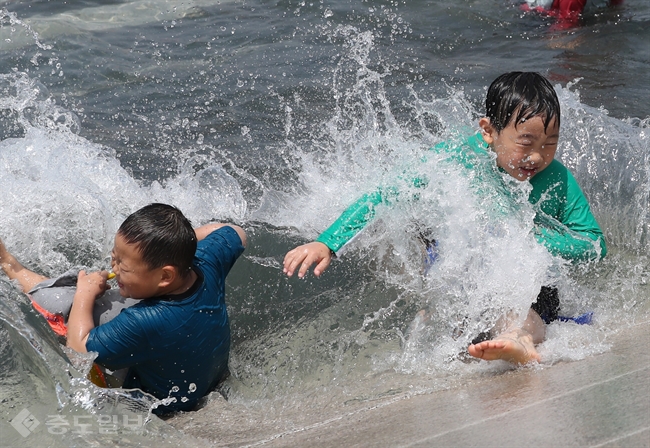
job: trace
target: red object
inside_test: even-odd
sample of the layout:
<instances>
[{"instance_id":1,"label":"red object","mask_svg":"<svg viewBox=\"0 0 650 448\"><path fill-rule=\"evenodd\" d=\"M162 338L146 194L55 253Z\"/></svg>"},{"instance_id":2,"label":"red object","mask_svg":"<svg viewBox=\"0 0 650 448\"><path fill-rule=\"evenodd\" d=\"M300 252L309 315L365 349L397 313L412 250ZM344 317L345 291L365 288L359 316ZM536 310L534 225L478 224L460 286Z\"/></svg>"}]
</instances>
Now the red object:
<instances>
[{"instance_id":1,"label":"red object","mask_svg":"<svg viewBox=\"0 0 650 448\"><path fill-rule=\"evenodd\" d=\"M64 319L62 315L52 313L46 310L36 303L37 302L32 301L33 307L42 315L43 315L54 332L58 335L66 337L67 333L67 327Z\"/></svg>"},{"instance_id":2,"label":"red object","mask_svg":"<svg viewBox=\"0 0 650 448\"><path fill-rule=\"evenodd\" d=\"M31 302L33 306L44 317L52 329L57 335L65 337L67 336L67 328L63 316L60 314L56 314L49 312L33 301ZM96 364L94 362L88 374L88 379L96 385L104 388L108 387L106 379L104 374L100 367Z\"/></svg>"},{"instance_id":3,"label":"red object","mask_svg":"<svg viewBox=\"0 0 650 448\"><path fill-rule=\"evenodd\" d=\"M586 4L586 0L554 0L551 9L550 14L558 18L557 28L567 28L576 26Z\"/></svg>"},{"instance_id":4,"label":"red object","mask_svg":"<svg viewBox=\"0 0 650 448\"><path fill-rule=\"evenodd\" d=\"M534 11L549 16L557 18L557 23L552 28L553 30L570 28L578 25L578 22L588 0L554 0L550 9L545 9L541 7L532 8L525 2L520 8L525 11ZM621 5L624 0L609 0L609 5L612 6Z\"/></svg>"}]
</instances>

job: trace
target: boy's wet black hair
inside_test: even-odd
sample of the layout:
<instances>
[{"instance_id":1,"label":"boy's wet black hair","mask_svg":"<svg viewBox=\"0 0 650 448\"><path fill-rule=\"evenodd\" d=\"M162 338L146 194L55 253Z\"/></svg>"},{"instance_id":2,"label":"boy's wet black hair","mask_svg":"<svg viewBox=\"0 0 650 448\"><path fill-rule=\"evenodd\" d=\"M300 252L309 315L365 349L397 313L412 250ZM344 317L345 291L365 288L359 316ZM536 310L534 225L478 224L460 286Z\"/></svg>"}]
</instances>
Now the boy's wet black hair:
<instances>
[{"instance_id":1,"label":"boy's wet black hair","mask_svg":"<svg viewBox=\"0 0 650 448\"><path fill-rule=\"evenodd\" d=\"M128 244L137 244L143 260L152 270L167 265L175 266L182 277L189 274L197 246L197 238L191 223L178 208L166 204L152 203L131 214L121 225L118 232Z\"/></svg>"},{"instance_id":2,"label":"boy's wet black hair","mask_svg":"<svg viewBox=\"0 0 650 448\"><path fill-rule=\"evenodd\" d=\"M493 81L488 90L486 101L486 116L490 119L490 123L499 133L514 119L515 126L528 119L538 116L543 117L545 130L554 118L560 127L560 107L558 98L552 85L546 78L536 72L510 72L501 75Z\"/></svg>"}]
</instances>

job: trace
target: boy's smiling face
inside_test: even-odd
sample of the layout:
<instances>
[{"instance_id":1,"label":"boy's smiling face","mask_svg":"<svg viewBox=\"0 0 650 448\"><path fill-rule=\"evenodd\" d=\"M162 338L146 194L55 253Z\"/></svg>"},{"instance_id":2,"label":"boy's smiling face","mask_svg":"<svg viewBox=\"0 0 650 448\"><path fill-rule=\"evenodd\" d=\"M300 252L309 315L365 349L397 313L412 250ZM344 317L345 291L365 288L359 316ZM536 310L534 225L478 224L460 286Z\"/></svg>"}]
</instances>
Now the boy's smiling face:
<instances>
[{"instance_id":1,"label":"boy's smiling face","mask_svg":"<svg viewBox=\"0 0 650 448\"><path fill-rule=\"evenodd\" d=\"M150 269L149 265L143 261L138 245L132 244L128 244L122 235L118 232L115 237L113 249L111 253L111 263L112 269L115 274L121 296L137 299L146 299L159 295L160 289L160 283L163 279L163 274L162 269Z\"/></svg>"},{"instance_id":2,"label":"boy's smiling face","mask_svg":"<svg viewBox=\"0 0 650 448\"><path fill-rule=\"evenodd\" d=\"M545 129L543 117L535 116L515 125L511 121L500 133L491 125L489 118L482 118L479 122L484 140L489 144L497 156L497 165L517 180L524 181L530 179L550 165L556 154L559 135L559 126L554 118Z\"/></svg>"}]
</instances>

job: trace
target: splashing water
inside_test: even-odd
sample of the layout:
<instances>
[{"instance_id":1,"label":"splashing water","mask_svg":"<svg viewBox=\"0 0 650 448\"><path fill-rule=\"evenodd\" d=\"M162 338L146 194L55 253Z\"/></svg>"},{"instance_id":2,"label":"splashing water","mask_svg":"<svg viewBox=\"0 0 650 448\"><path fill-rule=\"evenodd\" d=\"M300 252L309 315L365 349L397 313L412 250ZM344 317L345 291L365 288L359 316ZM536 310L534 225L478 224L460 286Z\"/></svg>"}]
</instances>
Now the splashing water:
<instances>
[{"instance_id":1,"label":"splashing water","mask_svg":"<svg viewBox=\"0 0 650 448\"><path fill-rule=\"evenodd\" d=\"M370 69L374 36L346 27L334 34L345 36L349 51L340 57L334 76L336 106L334 116L304 142L288 139L284 150L296 156L297 183L286 191L268 190L260 208L252 216L276 226L296 228L307 241L313 239L362 192L372 191L378 186L393 185L410 167L419 166L432 178L427 188L417 190L419 201L401 203L378 210L378 219L348 246L343 260L335 263L333 276L344 275L365 286L345 290L330 281L313 301L323 300L328 304L316 320L299 321L292 329L281 327L272 338L250 340L236 352L237 376L244 382L263 375L263 385L255 382L254 390L277 396L301 382L342 384L335 378L362 378L368 371L440 374L474 369L461 363L458 356L477 333L490 328L505 310L513 309L523 314L544 284L556 284L561 292L563 310L570 315L595 310L597 325L584 327L561 323L553 324L564 331L549 331L549 339L542 348L549 363L559 359L578 359L609 349L600 336L601 329L625 326L629 320L647 318L647 288L648 159L646 121L625 123L608 117L606 111L583 106L574 85L557 88L564 113L560 158L573 170L586 191L610 241L610 261L576 268L551 257L531 239L533 210L524 200L516 214L500 221L485 215L485 204L471 192L466 178L459 172L441 169L433 158L423 165L421 159L431 145L473 132L472 119L480 116L460 90L452 88L448 97L425 100L412 90L404 123L392 114L382 80L387 74ZM422 248L416 236L420 227L440 239L440 260L427 277L422 279ZM430 310L429 322L408 338L404 336L414 314L421 309ZM622 271L603 273L624 261L634 264L631 274L608 283ZM616 209L615 217L630 209L623 222L610 223L605 216L610 207ZM623 228L631 230L622 241L612 236ZM615 302L634 313L619 313ZM611 147L626 146L612 155ZM614 284L624 284L624 295Z\"/></svg>"},{"instance_id":2,"label":"splashing water","mask_svg":"<svg viewBox=\"0 0 650 448\"><path fill-rule=\"evenodd\" d=\"M170 157L162 157L152 176L136 175L145 158L161 154L122 153L81 136L83 123L72 111L58 105L47 88L27 71L0 74L0 103L3 139L0 143L0 237L22 262L49 276L74 267L105 268L114 233L125 216L153 200L177 204L196 225L213 220L230 220L246 226L251 243L228 279L233 346L230 367L232 375L221 390L229 399L227 405L214 397L204 414L208 421L235 421L241 406L277 431L308 422L311 410L330 416L382 399L444 388L475 375L508 367L463 362L462 354L474 334L490 328L505 310L525 311L544 284L558 284L565 314L595 311L593 326L553 323L540 350L545 363L582 359L609 349L607 337L635 320L648 319L650 157L647 120L619 120L580 102L579 82L557 87L563 113L559 158L575 173L609 241L609 255L603 262L575 268L553 258L532 240L533 211L526 201L515 201L513 215L499 217L490 212L487 199L474 194L466 173L443 164L427 149L444 140L457 140L473 132L479 112L476 101L459 86L446 85L447 95L434 95L411 84L398 90L391 84L401 68L387 61L377 48L378 33L345 25L322 28L323 37L335 48L334 64L328 74L324 117L315 125L304 111L311 106L307 94L276 95L282 137L263 148L277 164L262 174L254 162L244 167L219 148L196 138ZM15 405L4 415L9 422L22 407L39 401L48 404L47 414L73 415L80 409L98 414L140 416L147 422L142 433L131 436L131 444L186 441L150 415L152 398L135 399L119 391L100 390L86 380L82 368L74 368L23 295L0 278L3 381ZM417 194L419 199L379 208L377 217L320 279L288 280L281 275L281 259L289 248L314 238L362 193L397 184L407 197ZM425 277L419 231L439 240L439 260ZM428 186L414 190L403 178L414 171L427 173ZM526 197L526 185L513 186L516 198ZM426 321L411 325L418 311L426 310ZM253 417L244 417L241 427L254 427ZM5 12L3 17L20 27L17 17ZM241 129L242 139L251 138L248 126ZM113 440L87 436L87 441Z\"/></svg>"}]
</instances>

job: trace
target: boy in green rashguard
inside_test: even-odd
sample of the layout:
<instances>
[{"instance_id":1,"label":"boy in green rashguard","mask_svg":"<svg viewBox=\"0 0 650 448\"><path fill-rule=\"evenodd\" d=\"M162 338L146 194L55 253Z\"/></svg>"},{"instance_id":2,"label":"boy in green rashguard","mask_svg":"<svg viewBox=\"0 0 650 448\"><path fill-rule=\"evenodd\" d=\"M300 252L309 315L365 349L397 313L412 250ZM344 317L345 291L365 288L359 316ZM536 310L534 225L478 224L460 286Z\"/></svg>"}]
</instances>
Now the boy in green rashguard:
<instances>
[{"instance_id":1,"label":"boy in green rashguard","mask_svg":"<svg viewBox=\"0 0 650 448\"><path fill-rule=\"evenodd\" d=\"M504 185L499 170L522 182L529 181L532 187L528 200L536 207L535 238L552 254L574 262L583 262L604 257L606 253L605 240L586 199L572 174L555 157L559 137L560 121L560 106L556 93L548 80L536 73L514 72L501 75L490 86L486 99L486 116L479 120L480 132L468 138L461 145L453 146L443 143L432 149L483 178L490 178L492 185ZM559 301L556 288L543 287L521 327L512 325L517 319L503 318L489 334L492 339L473 343L467 348L471 356L487 360L504 359L520 365L541 359L534 346L545 340L546 324L558 318ZM301 279L315 262L314 274L318 276L326 270L334 254L364 228L374 216L376 206L381 203L390 203L400 195L395 189L381 189L363 196L344 211L340 217L313 242L298 247L288 252L284 261L284 273L291 277L298 268L298 275Z\"/></svg>"}]
</instances>

